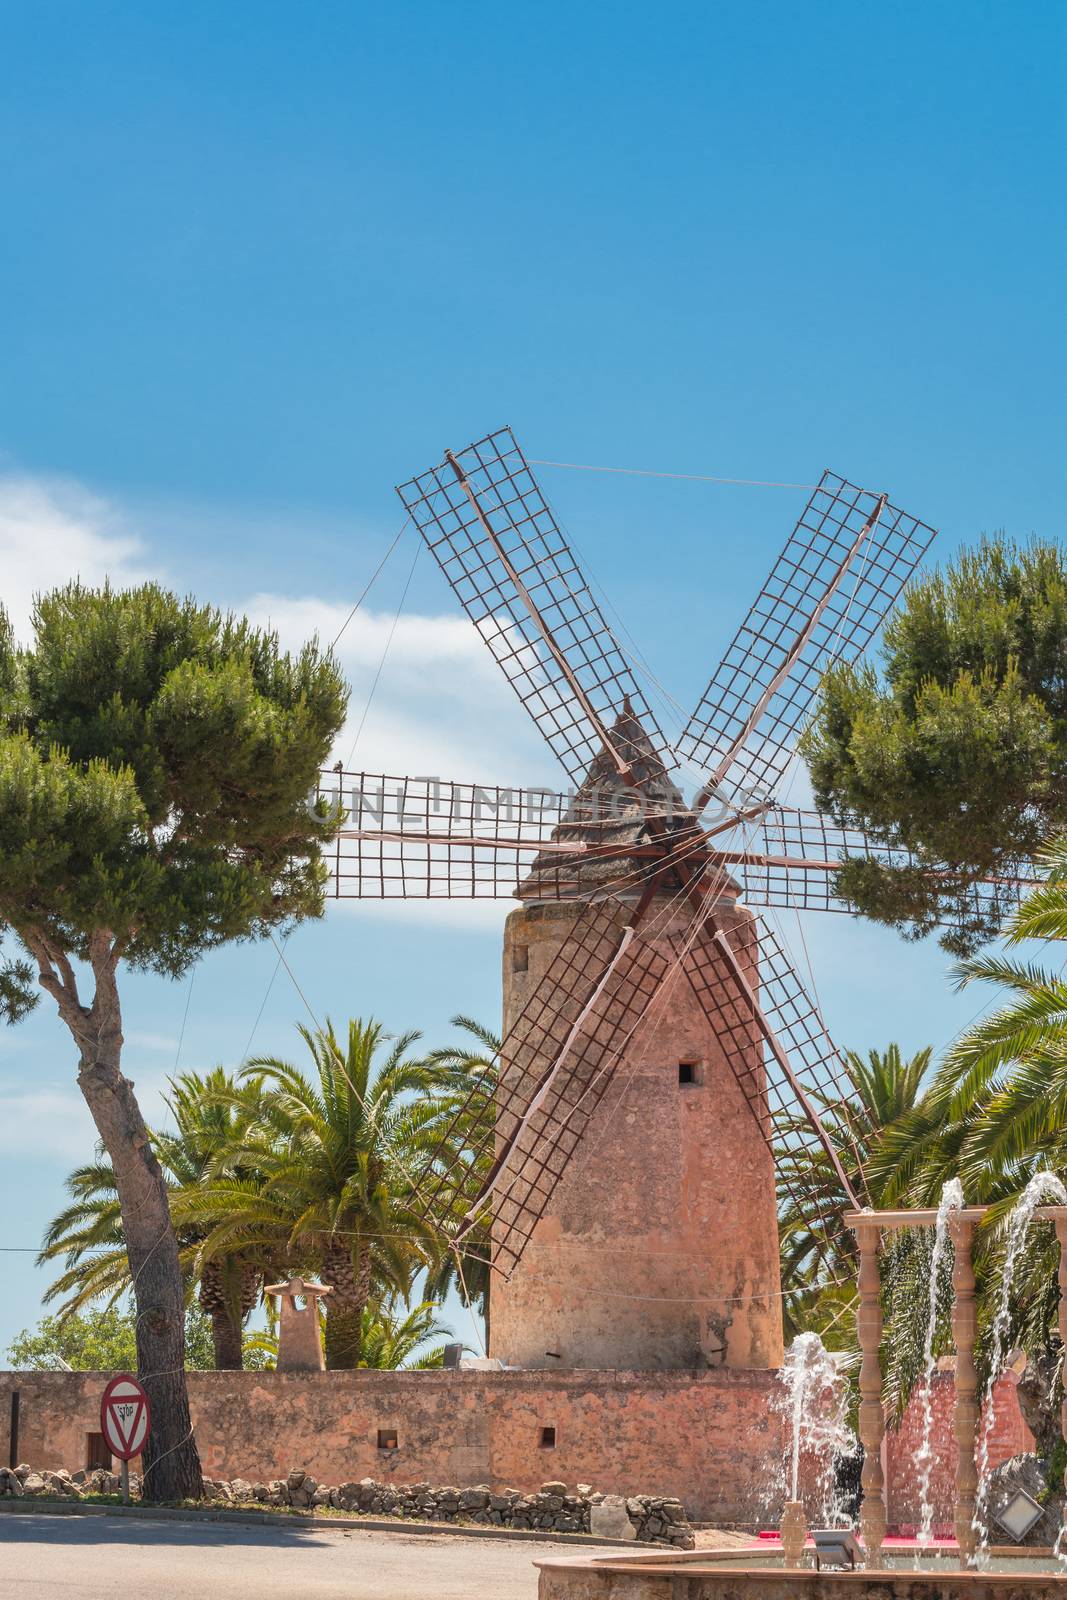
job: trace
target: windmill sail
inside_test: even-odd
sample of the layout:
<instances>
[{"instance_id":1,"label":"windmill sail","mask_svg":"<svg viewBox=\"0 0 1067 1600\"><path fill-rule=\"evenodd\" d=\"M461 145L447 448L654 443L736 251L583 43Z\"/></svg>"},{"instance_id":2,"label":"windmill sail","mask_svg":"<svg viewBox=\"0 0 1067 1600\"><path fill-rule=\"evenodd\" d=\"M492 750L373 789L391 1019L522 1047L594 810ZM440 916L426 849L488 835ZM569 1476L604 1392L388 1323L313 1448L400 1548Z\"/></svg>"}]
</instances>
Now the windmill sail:
<instances>
[{"instance_id":1,"label":"windmill sail","mask_svg":"<svg viewBox=\"0 0 1067 1600\"><path fill-rule=\"evenodd\" d=\"M704 800L714 794L734 805L751 798L772 800L810 711L824 670L833 662L853 662L862 655L934 537L934 530L877 495L827 471L812 495L765 584L710 681L678 743L678 755L707 775Z\"/></svg>"},{"instance_id":2,"label":"windmill sail","mask_svg":"<svg viewBox=\"0 0 1067 1600\"><path fill-rule=\"evenodd\" d=\"M343 820L335 838L324 852L329 894L336 898L384 899L511 898L534 857L544 858L545 899L565 896L574 852L552 844L553 833L574 806L573 797L545 789L510 788L431 778L333 770L321 773L317 797Z\"/></svg>"},{"instance_id":3,"label":"windmill sail","mask_svg":"<svg viewBox=\"0 0 1067 1600\"><path fill-rule=\"evenodd\" d=\"M863 1114L843 1100L846 1070L818 1009L771 929L735 907L735 894L771 904L800 885L830 908L836 859L850 839L771 803L828 664L860 657L928 546L934 531L880 496L826 472L683 734L677 754L707 776L695 809L686 809L669 776L669 750L633 674L513 434L505 428L454 454L397 489L412 520L509 682L576 787L569 796L385 777L349 805L330 865L336 893L372 897L517 897L532 908L516 950L541 938L538 904L575 903L551 931L551 952L513 989L508 1038L455 1109L417 1183L417 1203L454 1248L491 1235L494 1269L510 1277L618 1074L669 988L685 990L680 1012L704 1043L745 1133L748 1169L755 1173L771 1149L786 1193L816 1174L828 1234L862 1182ZM727 801L730 818L702 827L697 814L714 794ZM754 825L733 852L722 835L744 817ZM767 1221L777 1260L773 1210Z\"/></svg>"},{"instance_id":4,"label":"windmill sail","mask_svg":"<svg viewBox=\"0 0 1067 1600\"><path fill-rule=\"evenodd\" d=\"M840 1099L840 1085L845 1073L840 1051L829 1036L822 1015L772 930L758 917L747 949L732 957L722 937L710 929L683 954L682 966L706 1013L769 1144L793 1132L798 1114L809 1122L812 1135L829 1157L829 1142L820 1124L823 1110ZM841 1182L847 1194L850 1183L842 1173ZM761 1042L762 1048L753 1054L753 1039Z\"/></svg>"},{"instance_id":5,"label":"windmill sail","mask_svg":"<svg viewBox=\"0 0 1067 1600\"><path fill-rule=\"evenodd\" d=\"M773 806L752 824L751 849L723 854L742 887L744 899L751 905L855 913L853 905L836 893L835 878L846 859L865 861L926 880L940 879L944 886L944 906L938 925L952 927L962 922L998 926L1017 905L1024 891L1039 881L1025 863L1015 863L1013 871L997 877L975 877L920 859L903 847L881 845L857 822L844 827L816 811Z\"/></svg>"},{"instance_id":6,"label":"windmill sail","mask_svg":"<svg viewBox=\"0 0 1067 1600\"><path fill-rule=\"evenodd\" d=\"M416 1182L420 1208L426 1217L447 1218L444 1234L458 1242L491 1215L493 1266L506 1277L512 1273L612 1080L616 1066L665 980L670 960L663 950L639 937L625 938L616 906L589 906L578 916L504 1046L501 1060L486 1067L440 1140L435 1156Z\"/></svg>"},{"instance_id":7,"label":"windmill sail","mask_svg":"<svg viewBox=\"0 0 1067 1600\"><path fill-rule=\"evenodd\" d=\"M592 760L610 741L610 726L628 701L651 738L661 764L665 742L631 670L512 432L505 428L473 444L401 486L396 490L434 557L522 703L575 783L581 782Z\"/></svg>"},{"instance_id":8,"label":"windmill sail","mask_svg":"<svg viewBox=\"0 0 1067 1600\"><path fill-rule=\"evenodd\" d=\"M665 776L638 793L622 783L606 751L600 752L579 790L566 795L549 789L487 786L441 779L331 770L321 773L317 796L330 812L342 815L342 825L324 853L330 897L372 899L513 899L524 882L523 898L547 901L580 898L595 891L601 895L644 883L648 866L663 854L663 846L640 842L650 818L668 835L687 817L680 794ZM655 762L653 752L631 713L623 712L612 725L612 739L634 768ZM697 834L688 853L696 855Z\"/></svg>"},{"instance_id":9,"label":"windmill sail","mask_svg":"<svg viewBox=\"0 0 1067 1600\"><path fill-rule=\"evenodd\" d=\"M729 1066L774 1157L780 1190L795 1202L809 1201L813 1187L821 1184L825 1194L819 1251L824 1251L841 1230L842 1206L861 1204L855 1185L862 1183L862 1149L866 1127L863 1109L846 1101L841 1089L848 1076L840 1052L829 1036L819 1010L769 926L756 917L751 938L739 952L710 928L682 954L682 968L710 1023Z\"/></svg>"}]
</instances>

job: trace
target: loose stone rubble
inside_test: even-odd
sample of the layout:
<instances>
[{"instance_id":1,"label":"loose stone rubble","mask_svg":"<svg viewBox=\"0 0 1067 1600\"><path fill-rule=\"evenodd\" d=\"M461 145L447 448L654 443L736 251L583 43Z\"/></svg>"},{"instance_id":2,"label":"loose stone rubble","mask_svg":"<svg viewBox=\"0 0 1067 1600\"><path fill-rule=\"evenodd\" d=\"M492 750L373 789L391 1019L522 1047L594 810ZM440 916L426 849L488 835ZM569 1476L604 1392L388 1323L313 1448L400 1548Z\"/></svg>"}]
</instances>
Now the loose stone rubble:
<instances>
[{"instance_id":1,"label":"loose stone rubble","mask_svg":"<svg viewBox=\"0 0 1067 1600\"><path fill-rule=\"evenodd\" d=\"M23 1464L13 1468L0 1467L0 1497L61 1497L76 1499L94 1495L118 1494L122 1483L119 1474L102 1469L82 1470L72 1473L65 1469L36 1471L27 1465ZM132 1472L130 1478L131 1496L138 1496L140 1491L140 1477Z\"/></svg>"},{"instance_id":2,"label":"loose stone rubble","mask_svg":"<svg viewBox=\"0 0 1067 1600\"><path fill-rule=\"evenodd\" d=\"M240 1478L229 1481L204 1480L205 1500L214 1505L253 1505L314 1511L332 1509L353 1515L474 1524L562 1533L591 1533L683 1549L694 1549L694 1536L681 1501L672 1497L642 1495L627 1497L602 1495L583 1483L572 1489L560 1482L545 1482L534 1494L512 1489L495 1490L484 1484L471 1487L433 1487L427 1483L387 1484L368 1478L327 1487L303 1469L294 1469L284 1478L256 1484ZM70 1473L64 1470L36 1472L25 1464L14 1469L0 1468L0 1497L63 1497L69 1499L119 1492L119 1475L100 1469ZM130 1474L131 1495L136 1498L141 1487L136 1474Z\"/></svg>"}]
</instances>

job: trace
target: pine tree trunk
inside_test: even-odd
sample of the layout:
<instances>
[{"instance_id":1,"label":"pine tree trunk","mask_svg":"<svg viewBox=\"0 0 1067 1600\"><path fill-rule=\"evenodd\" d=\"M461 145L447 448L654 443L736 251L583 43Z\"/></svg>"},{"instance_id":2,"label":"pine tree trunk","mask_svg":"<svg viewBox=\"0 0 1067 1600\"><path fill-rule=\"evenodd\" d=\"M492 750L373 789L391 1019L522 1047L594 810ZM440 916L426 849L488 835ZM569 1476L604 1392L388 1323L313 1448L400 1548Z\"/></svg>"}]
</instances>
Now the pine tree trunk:
<instances>
[{"instance_id":1,"label":"pine tree trunk","mask_svg":"<svg viewBox=\"0 0 1067 1600\"><path fill-rule=\"evenodd\" d=\"M138 1376L150 1398L151 1426L142 1456L142 1499L155 1503L203 1496L201 1467L191 1424L185 1375L184 1296L176 1238L170 1216L166 1186L130 1081L121 1076L121 1014L115 974L116 958L109 936L100 933L91 943L96 992L91 1008L80 1005L70 963L42 945L32 947L40 962L42 986L52 993L80 1051L78 1082L113 1168L134 1295ZM61 962L62 982L51 963Z\"/></svg>"},{"instance_id":2,"label":"pine tree trunk","mask_svg":"<svg viewBox=\"0 0 1067 1600\"><path fill-rule=\"evenodd\" d=\"M333 1292L327 1299L324 1351L327 1370L352 1370L358 1367L362 1352L362 1321L371 1286L371 1263L369 1246L361 1248L355 1265L348 1245L339 1241L329 1241L323 1253L323 1269L325 1281L332 1286Z\"/></svg>"}]
</instances>

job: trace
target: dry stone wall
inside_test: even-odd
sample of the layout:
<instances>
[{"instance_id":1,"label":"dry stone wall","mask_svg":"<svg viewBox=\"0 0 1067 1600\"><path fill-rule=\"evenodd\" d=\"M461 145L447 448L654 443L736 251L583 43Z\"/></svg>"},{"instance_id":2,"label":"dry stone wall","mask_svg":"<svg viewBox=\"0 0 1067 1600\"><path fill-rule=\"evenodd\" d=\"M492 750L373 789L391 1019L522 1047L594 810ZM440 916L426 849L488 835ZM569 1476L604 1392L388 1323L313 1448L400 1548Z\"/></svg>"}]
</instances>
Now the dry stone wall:
<instances>
[{"instance_id":1,"label":"dry stone wall","mask_svg":"<svg viewBox=\"0 0 1067 1600\"><path fill-rule=\"evenodd\" d=\"M101 1469L70 1471L65 1469L36 1471L28 1465L22 1464L14 1468L0 1468L0 1497L53 1498L58 1496L74 1500L94 1495L118 1494L121 1485L120 1474ZM130 1478L131 1495L139 1494L140 1478L132 1472Z\"/></svg>"},{"instance_id":2,"label":"dry stone wall","mask_svg":"<svg viewBox=\"0 0 1067 1600\"><path fill-rule=\"evenodd\" d=\"M382 1483L370 1478L328 1486L303 1469L293 1469L284 1477L260 1484L239 1478L227 1481L205 1479L205 1499L211 1504L316 1511L335 1511L371 1517L394 1517L423 1522L453 1522L515 1529L627 1538L682 1549L694 1548L694 1536L680 1500L659 1496L604 1496L585 1483L572 1488L558 1481L547 1481L533 1494L513 1489L495 1490L486 1484L465 1488L417 1483L409 1485ZM75 1499L119 1492L119 1475L102 1470L70 1472L66 1470L36 1472L26 1464L13 1469L0 1469L0 1497ZM140 1488L138 1476L131 1474L131 1495L136 1498Z\"/></svg>"}]
</instances>

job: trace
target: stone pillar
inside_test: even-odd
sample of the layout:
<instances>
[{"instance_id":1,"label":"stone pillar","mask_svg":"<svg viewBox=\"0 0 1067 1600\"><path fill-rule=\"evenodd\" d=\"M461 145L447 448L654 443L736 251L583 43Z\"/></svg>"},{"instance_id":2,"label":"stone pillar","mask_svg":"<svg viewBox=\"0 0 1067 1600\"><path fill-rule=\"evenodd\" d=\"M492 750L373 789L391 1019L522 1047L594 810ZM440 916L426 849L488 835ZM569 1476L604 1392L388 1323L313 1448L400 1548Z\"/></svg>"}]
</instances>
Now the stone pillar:
<instances>
[{"instance_id":1,"label":"stone pillar","mask_svg":"<svg viewBox=\"0 0 1067 1600\"><path fill-rule=\"evenodd\" d=\"M979 1413L977 1400L974 1349L976 1337L975 1286L972 1257L974 1221L950 1214L949 1227L954 1249L952 1326L956 1350L954 1428L958 1451L954 1521L961 1566L973 1564L977 1538L974 1522L977 1482L975 1444Z\"/></svg>"},{"instance_id":2,"label":"stone pillar","mask_svg":"<svg viewBox=\"0 0 1067 1600\"><path fill-rule=\"evenodd\" d=\"M803 1504L799 1501L787 1501L784 1507L780 1525L780 1535L784 1566L789 1570L802 1567L807 1538L807 1528Z\"/></svg>"},{"instance_id":3,"label":"stone pillar","mask_svg":"<svg viewBox=\"0 0 1067 1600\"><path fill-rule=\"evenodd\" d=\"M1060 1290L1059 1315L1059 1330L1064 1351L1067 1351L1067 1210L1058 1209L1055 1218L1055 1230L1060 1249L1058 1276ZM1064 1385L1064 1396L1061 1412L1061 1426L1065 1439L1067 1439L1067 1377L1067 1368L1061 1367L1061 1381ZM1065 1502L1064 1513L1064 1533L1062 1537L1061 1550L1067 1542L1067 1502Z\"/></svg>"},{"instance_id":4,"label":"stone pillar","mask_svg":"<svg viewBox=\"0 0 1067 1600\"><path fill-rule=\"evenodd\" d=\"M860 1254L858 1332L862 1358L859 1382L861 1401L859 1411L859 1432L864 1451L862 1478L863 1497L860 1520L868 1567L877 1565L886 1529L886 1508L884 1498L884 1477L881 1458L884 1429L880 1351L883 1323L880 1296L880 1276L878 1258L881 1231L877 1221L857 1223L856 1232Z\"/></svg>"},{"instance_id":5,"label":"stone pillar","mask_svg":"<svg viewBox=\"0 0 1067 1600\"><path fill-rule=\"evenodd\" d=\"M278 1353L276 1367L278 1371L323 1371L325 1367L319 1321L318 1300L332 1292L332 1288L294 1276L285 1282L265 1287L264 1293L279 1296L279 1314Z\"/></svg>"}]
</instances>

